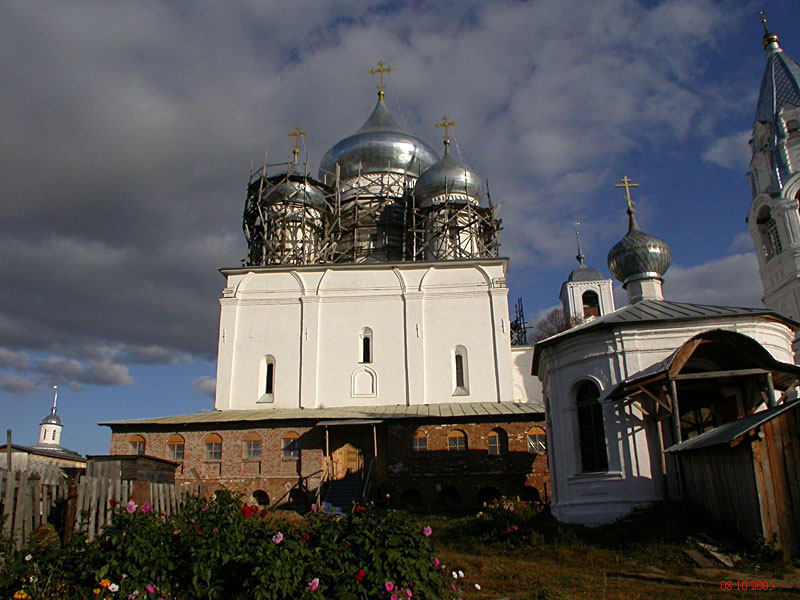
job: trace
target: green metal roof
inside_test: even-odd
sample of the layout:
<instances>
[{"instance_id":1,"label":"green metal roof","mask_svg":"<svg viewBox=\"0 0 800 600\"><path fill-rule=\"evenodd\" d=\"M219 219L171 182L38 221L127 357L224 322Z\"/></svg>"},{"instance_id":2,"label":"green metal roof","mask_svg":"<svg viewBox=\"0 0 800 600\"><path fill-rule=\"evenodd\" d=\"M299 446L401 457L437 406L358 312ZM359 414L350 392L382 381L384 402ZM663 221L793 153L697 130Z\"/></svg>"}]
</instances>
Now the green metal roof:
<instances>
[{"instance_id":1,"label":"green metal roof","mask_svg":"<svg viewBox=\"0 0 800 600\"><path fill-rule=\"evenodd\" d=\"M209 411L183 415L131 420L103 422L97 424L110 427L138 425L189 425L290 420L308 420L315 421L348 420L364 421L370 420L452 418L499 416L542 415L545 409L541 403L485 402L470 402L417 405L357 406L332 408L231 410L219 411Z\"/></svg>"}]
</instances>

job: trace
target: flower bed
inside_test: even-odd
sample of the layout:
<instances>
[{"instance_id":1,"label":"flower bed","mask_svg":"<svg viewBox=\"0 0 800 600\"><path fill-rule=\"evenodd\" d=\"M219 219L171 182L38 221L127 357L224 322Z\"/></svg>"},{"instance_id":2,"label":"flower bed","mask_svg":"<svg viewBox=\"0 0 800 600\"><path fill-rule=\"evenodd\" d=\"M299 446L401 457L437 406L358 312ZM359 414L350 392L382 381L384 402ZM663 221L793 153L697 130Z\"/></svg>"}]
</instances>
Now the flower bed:
<instances>
[{"instance_id":1,"label":"flower bed","mask_svg":"<svg viewBox=\"0 0 800 600\"><path fill-rule=\"evenodd\" d=\"M115 508L113 521L92 543L77 535L67 547L35 542L20 551L13 550L9 539L1 540L5 561L0 569L0 597L21 600L88 598L141 600L246 599L264 600L333 599L439 600L452 597L434 560L429 527L422 528L402 512L358 508L348 515L334 516L315 511L294 523L275 518L276 513L242 505L237 496L220 491L211 499L192 497L180 513L167 517L154 512L149 505L138 506L132 502Z\"/></svg>"}]
</instances>

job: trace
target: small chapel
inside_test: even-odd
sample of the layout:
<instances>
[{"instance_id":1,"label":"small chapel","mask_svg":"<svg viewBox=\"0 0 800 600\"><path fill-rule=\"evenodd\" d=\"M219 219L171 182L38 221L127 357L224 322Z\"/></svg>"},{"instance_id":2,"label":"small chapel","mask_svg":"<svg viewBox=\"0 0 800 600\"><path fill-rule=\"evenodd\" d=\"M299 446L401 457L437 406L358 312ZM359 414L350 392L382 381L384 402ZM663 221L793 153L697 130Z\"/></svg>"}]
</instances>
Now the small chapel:
<instances>
[{"instance_id":1,"label":"small chapel","mask_svg":"<svg viewBox=\"0 0 800 600\"><path fill-rule=\"evenodd\" d=\"M635 218L634 182L624 176L618 185L627 203L627 231L607 255L608 270L627 292L628 304L615 307L612 280L588 265L579 245L578 264L560 288L566 330L530 345L510 317L507 281L509 260L499 254L500 217L483 178L451 152L452 122L446 115L436 127L443 131L442 154L400 126L385 104L383 77L392 68L380 61L370 73L379 77L377 105L359 130L330 146L315 171L300 156L301 127L288 135L295 140L290 162L264 165L250 177L242 222L248 251L244 266L223 269L215 411L104 424L112 429L111 454L141 453L177 462L176 480L235 488L267 506L318 501L345 510L355 502L375 499L393 506L470 507L503 493L546 502L559 520L598 526L660 502L691 498L718 518L749 523L748 533L781 536L789 526L773 514L776 506L800 507L797 482L800 453L795 418L800 368L795 364L800 307L800 66L784 54L764 19L766 63L753 130L748 227L756 249L766 308L720 307L686 303L663 293L671 252L666 242L641 230ZM735 476L746 482L747 493L722 489Z\"/></svg>"}]
</instances>

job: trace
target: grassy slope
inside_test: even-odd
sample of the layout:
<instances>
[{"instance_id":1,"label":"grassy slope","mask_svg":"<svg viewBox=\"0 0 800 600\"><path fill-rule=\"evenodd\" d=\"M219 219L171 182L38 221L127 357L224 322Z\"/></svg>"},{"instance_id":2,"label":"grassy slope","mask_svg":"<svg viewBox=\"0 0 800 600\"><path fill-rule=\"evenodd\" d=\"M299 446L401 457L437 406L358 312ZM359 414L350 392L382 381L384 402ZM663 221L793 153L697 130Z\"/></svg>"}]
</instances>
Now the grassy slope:
<instances>
[{"instance_id":1,"label":"grassy slope","mask_svg":"<svg viewBox=\"0 0 800 600\"><path fill-rule=\"evenodd\" d=\"M452 580L459 590L454 596L468 600L508 598L513 600L575 598L608 599L645 599L750 598L761 594L771 599L786 598L799 599L799 594L786 591L720 591L720 581L741 579L767 581L797 573L787 562L769 552L728 536L726 531L713 528L704 516L692 511L663 508L627 522L594 529L559 525L546 513L520 524L520 530L511 534L494 530L473 517L426 517L422 519L434 527L434 539L447 570L462 570L466 577ZM682 550L695 547L686 537L703 531L719 541L725 551L742 556L734 571L723 569L706 571L698 570ZM711 586L684 583L670 583L620 577L619 573L645 573L676 581L680 576L707 580ZM473 587L476 582L481 586L480 592Z\"/></svg>"}]
</instances>

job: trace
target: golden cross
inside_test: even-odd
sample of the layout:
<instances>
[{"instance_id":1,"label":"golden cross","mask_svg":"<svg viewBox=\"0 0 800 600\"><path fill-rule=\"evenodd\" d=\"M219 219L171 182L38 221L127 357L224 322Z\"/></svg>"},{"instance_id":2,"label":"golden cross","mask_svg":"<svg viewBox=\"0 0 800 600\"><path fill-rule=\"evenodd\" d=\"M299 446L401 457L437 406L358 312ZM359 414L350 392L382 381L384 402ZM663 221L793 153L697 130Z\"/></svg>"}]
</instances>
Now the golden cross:
<instances>
[{"instance_id":1,"label":"golden cross","mask_svg":"<svg viewBox=\"0 0 800 600\"><path fill-rule=\"evenodd\" d=\"M294 137L295 139L294 146L292 152L295 160L299 154L300 138L302 136L307 135L307 131L301 129L301 128L298 124L295 128L295 131L287 134L288 137Z\"/></svg>"},{"instance_id":2,"label":"golden cross","mask_svg":"<svg viewBox=\"0 0 800 600\"><path fill-rule=\"evenodd\" d=\"M454 121L450 121L448 116L444 115L441 123L434 124L436 128L444 128L444 143L445 147L449 147L450 141L448 132L448 128L453 128L458 124Z\"/></svg>"},{"instance_id":3,"label":"golden cross","mask_svg":"<svg viewBox=\"0 0 800 600\"><path fill-rule=\"evenodd\" d=\"M379 84L377 87L379 91L379 100L383 100L384 96L384 91L385 87L383 81L383 73L392 73L393 68L385 63L383 60L382 60L377 63L378 69L373 68L368 72L373 75L378 74L379 76ZM386 66L384 69L384 64Z\"/></svg>"},{"instance_id":4,"label":"golden cross","mask_svg":"<svg viewBox=\"0 0 800 600\"><path fill-rule=\"evenodd\" d=\"M634 211L633 207L635 203L631 200L630 193L630 187L639 187L639 184L632 183L632 182L626 175L620 181L623 183L619 184L615 184L614 188L625 188L626 192L624 198L628 204L628 211L632 214Z\"/></svg>"},{"instance_id":5,"label":"golden cross","mask_svg":"<svg viewBox=\"0 0 800 600\"><path fill-rule=\"evenodd\" d=\"M765 12L763 10L759 11L759 12L761 19L763 27L764 27L765 33L770 33L767 26L767 21L765 16Z\"/></svg>"}]
</instances>

